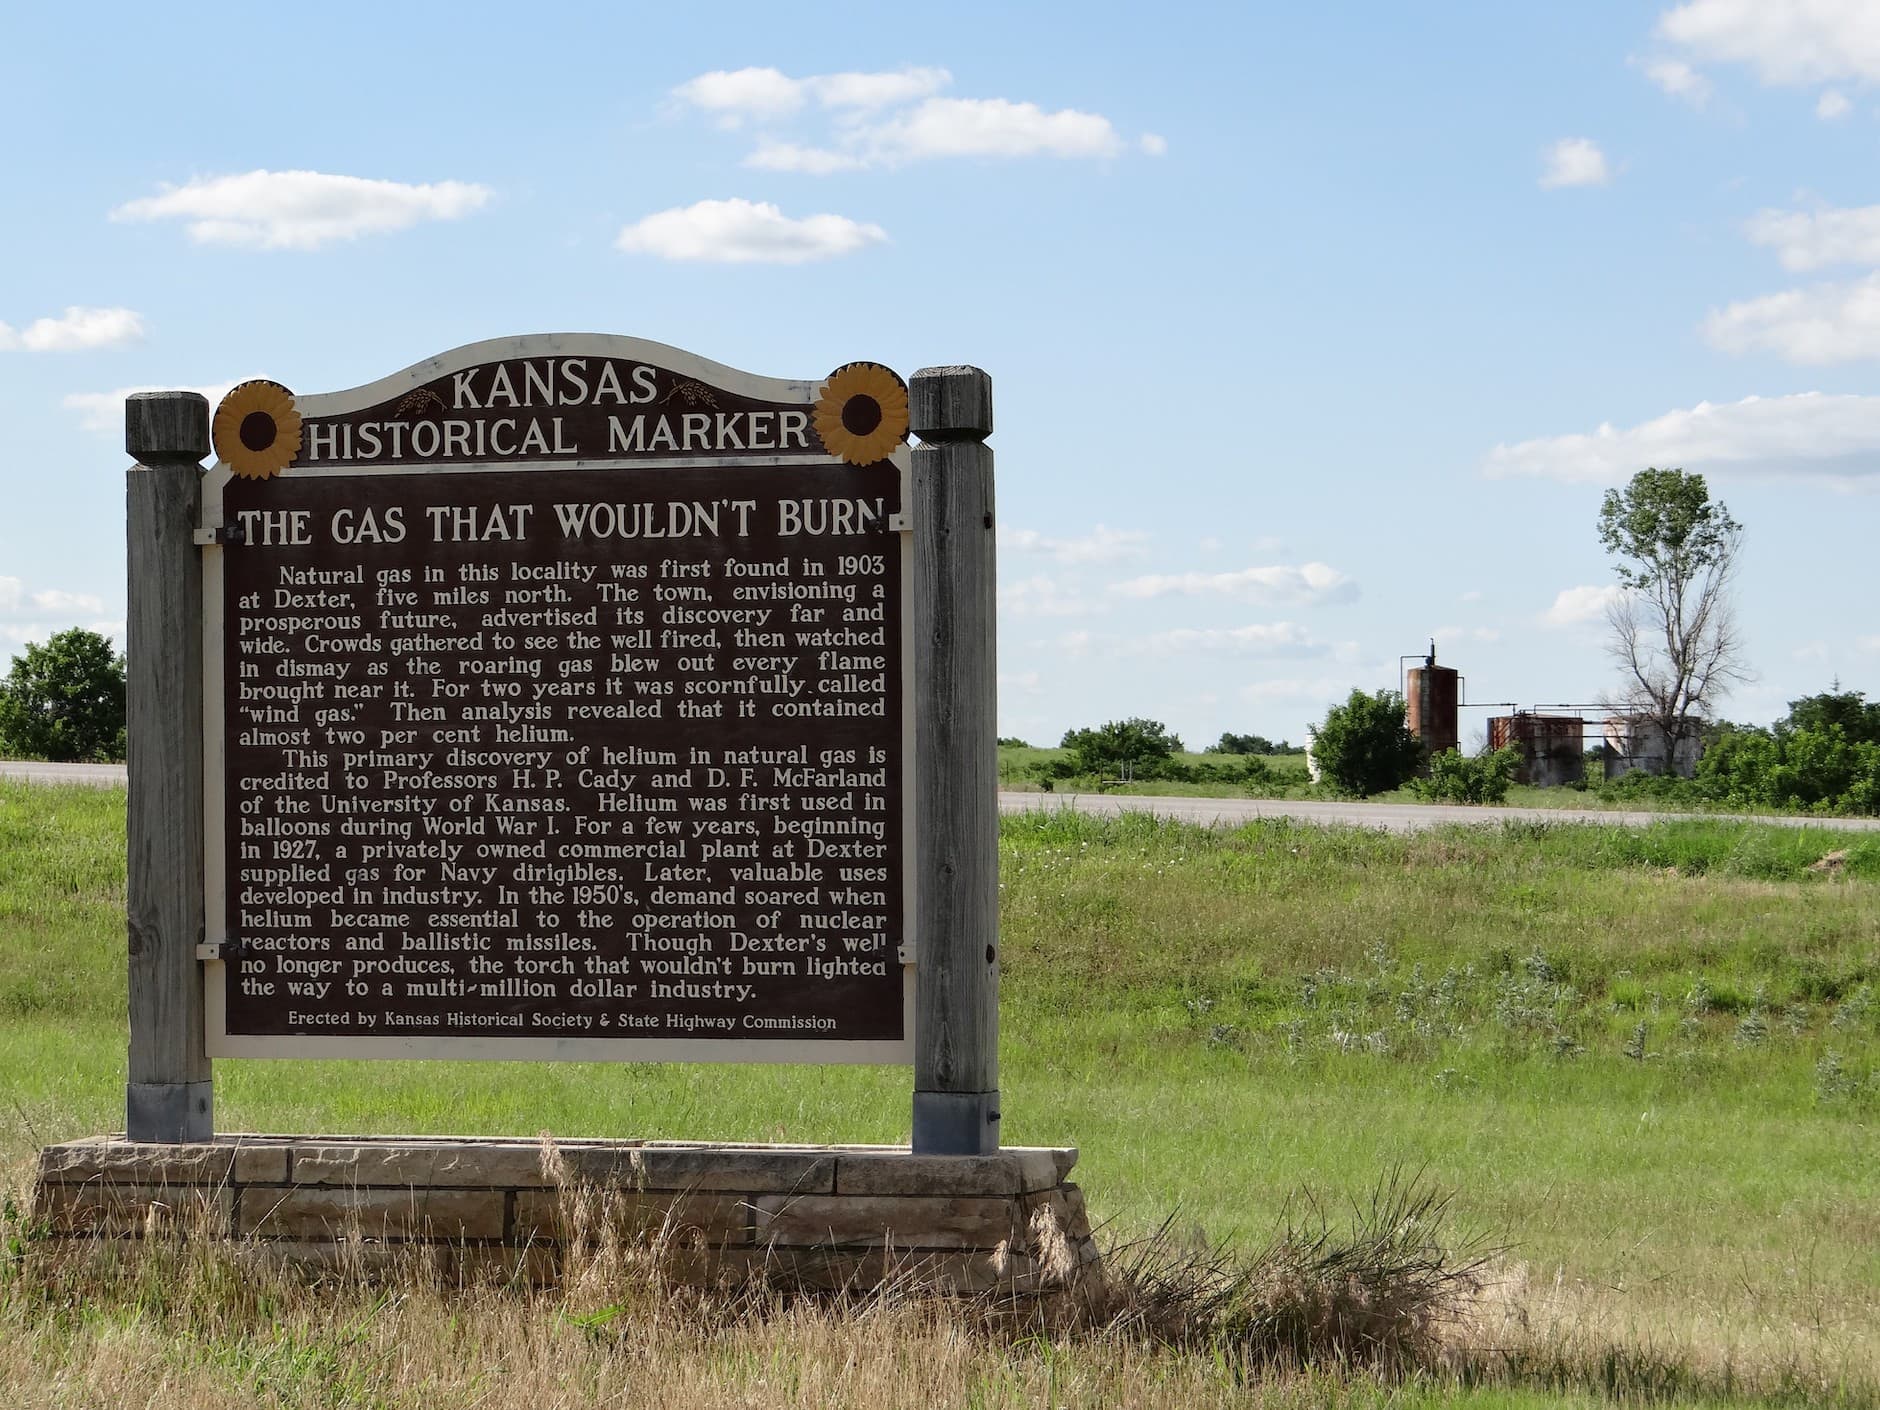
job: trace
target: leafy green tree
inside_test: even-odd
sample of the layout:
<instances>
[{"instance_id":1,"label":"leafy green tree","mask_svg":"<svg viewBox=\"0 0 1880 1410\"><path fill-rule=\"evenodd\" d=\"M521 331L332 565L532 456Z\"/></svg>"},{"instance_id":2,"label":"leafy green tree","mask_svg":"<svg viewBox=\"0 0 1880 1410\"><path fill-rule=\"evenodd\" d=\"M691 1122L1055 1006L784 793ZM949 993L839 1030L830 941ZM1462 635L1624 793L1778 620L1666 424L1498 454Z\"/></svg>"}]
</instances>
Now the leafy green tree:
<instances>
[{"instance_id":1,"label":"leafy green tree","mask_svg":"<svg viewBox=\"0 0 1880 1410\"><path fill-rule=\"evenodd\" d=\"M1330 708L1310 749L1325 782L1341 793L1362 797L1399 788L1414 776L1423 759L1423 744L1408 728L1406 703L1402 695L1392 689L1369 693L1354 688L1345 704Z\"/></svg>"},{"instance_id":2,"label":"leafy green tree","mask_svg":"<svg viewBox=\"0 0 1880 1410\"><path fill-rule=\"evenodd\" d=\"M1678 469L1647 468L1635 475L1624 490L1607 490L1599 513L1598 532L1624 593L1608 608L1611 653L1623 668L1625 702L1663 730L1668 742L1693 737L1716 700L1746 675L1729 592L1742 531L1723 503L1711 499L1703 476Z\"/></svg>"},{"instance_id":3,"label":"leafy green tree","mask_svg":"<svg viewBox=\"0 0 1880 1410\"><path fill-rule=\"evenodd\" d=\"M1138 778L1155 778L1182 748L1182 742L1160 722L1134 717L1125 720L1108 722L1099 727L1067 731L1060 746L1069 751L1072 771L1079 774L1113 773Z\"/></svg>"},{"instance_id":4,"label":"leafy green tree","mask_svg":"<svg viewBox=\"0 0 1880 1410\"><path fill-rule=\"evenodd\" d=\"M28 643L23 653L13 658L10 674L0 686L0 751L23 757L64 762L122 760L125 754L125 663L106 638L80 627L52 635L44 645Z\"/></svg>"},{"instance_id":5,"label":"leafy green tree","mask_svg":"<svg viewBox=\"0 0 1880 1410\"><path fill-rule=\"evenodd\" d=\"M1858 743L1880 743L1880 702L1865 702L1864 692L1841 690L1837 681L1833 690L1789 702L1789 714L1784 725L1778 725L1778 729L1820 731L1837 725L1849 740Z\"/></svg>"},{"instance_id":6,"label":"leafy green tree","mask_svg":"<svg viewBox=\"0 0 1880 1410\"><path fill-rule=\"evenodd\" d=\"M1204 752L1237 755L1265 755L1277 752L1271 741L1257 734L1238 734L1224 731L1218 742L1207 747Z\"/></svg>"},{"instance_id":7,"label":"leafy green tree","mask_svg":"<svg viewBox=\"0 0 1880 1410\"><path fill-rule=\"evenodd\" d=\"M1771 729L1736 727L1723 731L1700 760L1695 781L1707 797L1733 806L1866 814L1880 813L1880 706L1865 702L1863 692L1836 690L1790 702L1790 714Z\"/></svg>"}]
</instances>

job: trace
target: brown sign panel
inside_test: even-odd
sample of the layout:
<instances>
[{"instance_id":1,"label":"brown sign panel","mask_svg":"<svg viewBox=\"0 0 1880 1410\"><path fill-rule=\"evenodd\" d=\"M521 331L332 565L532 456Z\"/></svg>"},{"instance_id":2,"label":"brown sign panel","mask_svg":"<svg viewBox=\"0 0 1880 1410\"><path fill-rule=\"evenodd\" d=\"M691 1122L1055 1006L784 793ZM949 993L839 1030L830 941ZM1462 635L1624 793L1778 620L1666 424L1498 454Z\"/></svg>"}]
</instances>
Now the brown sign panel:
<instances>
[{"instance_id":1,"label":"brown sign panel","mask_svg":"<svg viewBox=\"0 0 1880 1410\"><path fill-rule=\"evenodd\" d=\"M222 1054L904 1060L907 1045L904 598L899 457L857 467L823 453L606 459L583 444L578 469L545 460L398 467L295 464L273 479L212 474L211 509L226 545L210 553L212 819L209 925L222 972L211 971L211 1050ZM712 385L695 360L638 377L661 388L692 382L725 399L805 417L814 384ZM356 411L320 409L339 398L302 398L306 428L372 425L384 398ZM561 349L560 363L651 368L634 344L616 357ZM468 362L481 402L498 367L556 361L543 355Z\"/></svg>"}]
</instances>

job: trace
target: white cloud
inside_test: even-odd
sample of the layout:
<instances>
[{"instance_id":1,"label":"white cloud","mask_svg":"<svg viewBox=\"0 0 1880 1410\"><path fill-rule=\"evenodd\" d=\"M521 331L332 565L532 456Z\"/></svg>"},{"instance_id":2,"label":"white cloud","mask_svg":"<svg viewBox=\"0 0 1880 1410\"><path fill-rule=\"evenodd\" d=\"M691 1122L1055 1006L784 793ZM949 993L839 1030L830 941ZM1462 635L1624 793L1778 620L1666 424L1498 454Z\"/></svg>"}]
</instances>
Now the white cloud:
<instances>
[{"instance_id":1,"label":"white cloud","mask_svg":"<svg viewBox=\"0 0 1880 1410\"><path fill-rule=\"evenodd\" d=\"M1283 621L1224 629L1183 628L1155 634L1141 640L1140 646L1154 652L1183 653L1199 651L1281 658L1308 658L1329 655L1332 649L1328 644L1317 639L1305 628L1294 623Z\"/></svg>"},{"instance_id":2,"label":"white cloud","mask_svg":"<svg viewBox=\"0 0 1880 1410\"><path fill-rule=\"evenodd\" d=\"M105 609L103 600L95 594L52 589L28 590L22 580L16 577L0 575L0 639L16 643L43 642L54 634L74 626L83 625L120 643L124 640L124 623L82 619L97 618Z\"/></svg>"},{"instance_id":3,"label":"white cloud","mask_svg":"<svg viewBox=\"0 0 1880 1410\"><path fill-rule=\"evenodd\" d=\"M1610 175L1605 155L1596 143L1587 138L1565 138L1555 143L1545 153L1545 167L1538 184L1545 189L1600 185L1608 184Z\"/></svg>"},{"instance_id":4,"label":"white cloud","mask_svg":"<svg viewBox=\"0 0 1880 1410\"><path fill-rule=\"evenodd\" d=\"M1460 602L1470 603L1482 600L1484 596L1483 592L1479 590L1468 590L1459 595Z\"/></svg>"},{"instance_id":5,"label":"white cloud","mask_svg":"<svg viewBox=\"0 0 1880 1410\"><path fill-rule=\"evenodd\" d=\"M127 308L94 308L68 305L61 317L41 317L20 331L0 321L0 350L61 351L85 350L111 346L136 340L143 336L142 316Z\"/></svg>"},{"instance_id":6,"label":"white cloud","mask_svg":"<svg viewBox=\"0 0 1880 1410\"><path fill-rule=\"evenodd\" d=\"M66 592L59 590L42 590L30 594L30 600L34 609L45 612L85 612L93 614L101 613L105 608L102 599L92 594Z\"/></svg>"},{"instance_id":7,"label":"white cloud","mask_svg":"<svg viewBox=\"0 0 1880 1410\"><path fill-rule=\"evenodd\" d=\"M723 200L702 200L691 206L654 213L622 229L615 243L618 249L678 261L798 264L846 255L888 239L882 227L827 213L798 218L786 217L776 205L734 198Z\"/></svg>"},{"instance_id":8,"label":"white cloud","mask_svg":"<svg viewBox=\"0 0 1880 1410\"><path fill-rule=\"evenodd\" d=\"M1022 158L1027 157L1086 158L1115 156L1125 148L1122 139L1107 117L1071 109L1047 112L1034 103L995 99L929 98L909 110L873 126L859 126L841 136L840 149L869 166L891 166L919 160L970 157Z\"/></svg>"},{"instance_id":9,"label":"white cloud","mask_svg":"<svg viewBox=\"0 0 1880 1410\"><path fill-rule=\"evenodd\" d=\"M329 243L405 229L423 221L457 219L486 205L493 193L482 185L453 181L417 185L320 172L258 170L238 175L194 179L179 187L166 186L160 195L132 200L114 209L110 218L121 221L185 220L190 238L200 243L311 251Z\"/></svg>"},{"instance_id":10,"label":"white cloud","mask_svg":"<svg viewBox=\"0 0 1880 1410\"><path fill-rule=\"evenodd\" d=\"M1709 81L1687 63L1674 59L1662 59L1645 63L1644 68L1645 75L1666 93L1699 108L1704 107L1710 98L1712 90Z\"/></svg>"},{"instance_id":11,"label":"white cloud","mask_svg":"<svg viewBox=\"0 0 1880 1410\"><path fill-rule=\"evenodd\" d=\"M867 163L859 156L825 148L807 147L796 144L764 141L745 160L744 165L757 169L812 175L828 175L836 172L862 169Z\"/></svg>"},{"instance_id":12,"label":"white cloud","mask_svg":"<svg viewBox=\"0 0 1880 1410\"><path fill-rule=\"evenodd\" d=\"M1058 538L1027 529L1000 529L998 536L998 548L1012 551L1044 554L1059 563L1068 565L1116 563L1140 556L1149 535L1140 531L1113 530L1099 523L1088 535L1072 538Z\"/></svg>"},{"instance_id":13,"label":"white cloud","mask_svg":"<svg viewBox=\"0 0 1880 1410\"><path fill-rule=\"evenodd\" d=\"M1826 643L1821 641L1812 641L1795 648L1791 653L1792 658L1798 661L1815 663L1824 662L1828 659L1829 653Z\"/></svg>"},{"instance_id":14,"label":"white cloud","mask_svg":"<svg viewBox=\"0 0 1880 1410\"><path fill-rule=\"evenodd\" d=\"M828 108L872 111L923 99L937 93L952 82L951 74L943 68L911 67L891 72L848 72L815 77L805 80L821 105Z\"/></svg>"},{"instance_id":15,"label":"white cloud","mask_svg":"<svg viewBox=\"0 0 1880 1410\"><path fill-rule=\"evenodd\" d=\"M1880 653L1880 635L1865 635L1856 639L1855 645L1860 651L1867 652Z\"/></svg>"},{"instance_id":16,"label":"white cloud","mask_svg":"<svg viewBox=\"0 0 1880 1410\"><path fill-rule=\"evenodd\" d=\"M1798 365L1825 365L1880 356L1880 272L1847 284L1820 284L1745 300L1711 312L1703 324L1704 336L1716 347L1735 353L1767 351Z\"/></svg>"},{"instance_id":17,"label":"white cloud","mask_svg":"<svg viewBox=\"0 0 1880 1410\"><path fill-rule=\"evenodd\" d=\"M1091 615L1103 611L1103 604L1044 575L1036 575L1015 582L1000 584L998 591L999 610L1018 616L1066 617Z\"/></svg>"},{"instance_id":18,"label":"white cloud","mask_svg":"<svg viewBox=\"0 0 1880 1410\"><path fill-rule=\"evenodd\" d=\"M147 385L124 387L105 392L73 393L63 396L61 404L66 409L78 413L82 429L102 433L115 434L122 431L125 399L132 394L172 390L193 391L201 394L208 400L212 412L221 399L240 381L250 379L239 378L214 384L186 387Z\"/></svg>"},{"instance_id":19,"label":"white cloud","mask_svg":"<svg viewBox=\"0 0 1880 1410\"><path fill-rule=\"evenodd\" d=\"M1357 584L1349 576L1323 563L1311 562L1301 565L1271 565L1218 573L1188 573L1168 575L1146 575L1114 584L1111 591L1133 598L1150 598L1178 594L1190 596L1214 594L1237 597L1256 602L1318 604L1354 601L1360 593Z\"/></svg>"},{"instance_id":20,"label":"white cloud","mask_svg":"<svg viewBox=\"0 0 1880 1410\"><path fill-rule=\"evenodd\" d=\"M1825 207L1811 212L1764 209L1745 223L1745 234L1754 245L1774 249L1783 267L1796 271L1809 271L1835 264L1880 265L1880 205L1854 208Z\"/></svg>"},{"instance_id":21,"label":"white cloud","mask_svg":"<svg viewBox=\"0 0 1880 1410\"><path fill-rule=\"evenodd\" d=\"M1588 585L1568 588L1560 591L1551 607L1543 614L1543 621L1553 626L1573 626L1603 620L1610 606L1624 597L1623 589L1615 585Z\"/></svg>"},{"instance_id":22,"label":"white cloud","mask_svg":"<svg viewBox=\"0 0 1880 1410\"><path fill-rule=\"evenodd\" d=\"M749 67L734 71L710 71L687 82L674 89L674 96L683 102L719 116L721 120L733 125L747 117L762 120L786 116L801 107L805 100L804 84L771 67Z\"/></svg>"},{"instance_id":23,"label":"white cloud","mask_svg":"<svg viewBox=\"0 0 1880 1410\"><path fill-rule=\"evenodd\" d=\"M794 78L771 66L701 74L672 91L680 103L711 115L725 128L778 123L817 108L830 115L833 125L824 141L812 142L763 138L745 159L745 165L764 170L820 175L934 159L1051 157L1069 159L1114 157L1130 149L1155 158L1167 153L1167 139L1149 132L1127 143L1106 116L1071 108L1048 111L1035 103L999 98L959 98L938 96L953 81L945 68L913 67L881 72L850 72Z\"/></svg>"},{"instance_id":24,"label":"white cloud","mask_svg":"<svg viewBox=\"0 0 1880 1410\"><path fill-rule=\"evenodd\" d=\"M909 67L889 72L849 72L794 79L773 67L749 67L734 71L713 71L699 76L673 90L679 101L718 116L722 124L735 127L745 120L768 121L790 116L811 102L835 110L868 111L915 101L938 92L951 82L951 75L942 68Z\"/></svg>"},{"instance_id":25,"label":"white cloud","mask_svg":"<svg viewBox=\"0 0 1880 1410\"><path fill-rule=\"evenodd\" d=\"M1822 93L1816 104L1816 116L1823 121L1835 121L1845 117L1852 111L1853 105L1849 99L1837 90L1830 89Z\"/></svg>"},{"instance_id":26,"label":"white cloud","mask_svg":"<svg viewBox=\"0 0 1880 1410\"><path fill-rule=\"evenodd\" d=\"M1719 404L1703 402L1624 429L1605 424L1590 434L1565 435L1496 446L1485 459L1484 472L1494 478L1527 476L1572 482L1619 483L1646 466L1675 466L1698 472L1809 476L1836 481L1845 486L1880 484L1880 396L1833 395L1813 392Z\"/></svg>"},{"instance_id":27,"label":"white cloud","mask_svg":"<svg viewBox=\"0 0 1880 1410\"><path fill-rule=\"evenodd\" d=\"M1842 80L1880 78L1880 9L1868 0L1689 0L1662 15L1657 27L1660 36L1682 47L1702 61L1746 64L1766 83L1795 85Z\"/></svg>"}]
</instances>

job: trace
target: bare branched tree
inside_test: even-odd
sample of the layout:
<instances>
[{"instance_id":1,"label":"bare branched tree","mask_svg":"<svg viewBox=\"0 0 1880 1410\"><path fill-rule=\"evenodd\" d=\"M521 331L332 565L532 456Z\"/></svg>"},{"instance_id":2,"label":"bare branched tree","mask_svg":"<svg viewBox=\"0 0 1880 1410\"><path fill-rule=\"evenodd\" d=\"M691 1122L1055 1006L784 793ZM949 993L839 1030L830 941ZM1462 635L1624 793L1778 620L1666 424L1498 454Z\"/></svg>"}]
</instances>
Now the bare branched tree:
<instances>
[{"instance_id":1,"label":"bare branched tree","mask_svg":"<svg viewBox=\"0 0 1880 1410\"><path fill-rule=\"evenodd\" d=\"M1711 501L1703 475L1650 468L1637 473L1624 490L1607 490L1597 526L1624 593L1609 606L1610 651L1624 672L1624 703L1663 731L1668 751L1696 734L1702 721L1732 685L1748 678L1730 592L1742 530L1721 501Z\"/></svg>"}]
</instances>

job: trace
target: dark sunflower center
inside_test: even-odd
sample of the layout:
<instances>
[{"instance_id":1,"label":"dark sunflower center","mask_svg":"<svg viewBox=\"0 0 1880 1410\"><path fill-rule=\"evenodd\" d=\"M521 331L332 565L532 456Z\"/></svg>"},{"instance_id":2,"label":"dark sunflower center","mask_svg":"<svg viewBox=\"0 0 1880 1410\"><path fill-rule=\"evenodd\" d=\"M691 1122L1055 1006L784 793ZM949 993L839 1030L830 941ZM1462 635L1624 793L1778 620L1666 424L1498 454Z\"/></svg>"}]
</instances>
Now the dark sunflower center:
<instances>
[{"instance_id":1,"label":"dark sunflower center","mask_svg":"<svg viewBox=\"0 0 1880 1410\"><path fill-rule=\"evenodd\" d=\"M874 432L881 424L883 415L879 402L871 395L856 394L847 399L842 408L841 419L844 429L853 436L866 436Z\"/></svg>"},{"instance_id":2,"label":"dark sunflower center","mask_svg":"<svg viewBox=\"0 0 1880 1410\"><path fill-rule=\"evenodd\" d=\"M277 433L276 423L271 415L262 411L250 412L242 421L239 430L239 438L244 447L253 452L265 451L274 443Z\"/></svg>"}]
</instances>

